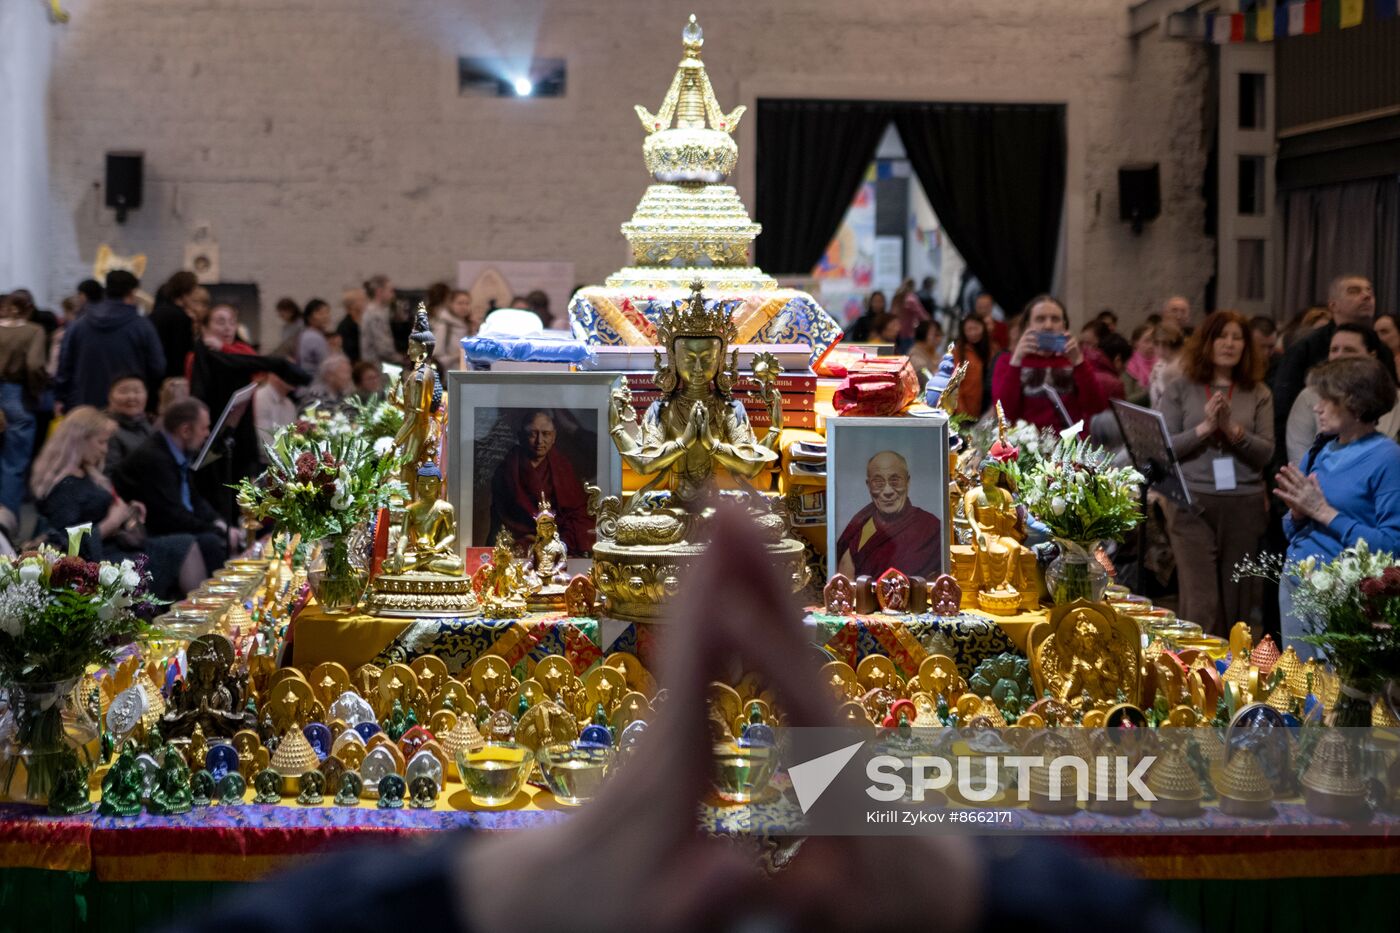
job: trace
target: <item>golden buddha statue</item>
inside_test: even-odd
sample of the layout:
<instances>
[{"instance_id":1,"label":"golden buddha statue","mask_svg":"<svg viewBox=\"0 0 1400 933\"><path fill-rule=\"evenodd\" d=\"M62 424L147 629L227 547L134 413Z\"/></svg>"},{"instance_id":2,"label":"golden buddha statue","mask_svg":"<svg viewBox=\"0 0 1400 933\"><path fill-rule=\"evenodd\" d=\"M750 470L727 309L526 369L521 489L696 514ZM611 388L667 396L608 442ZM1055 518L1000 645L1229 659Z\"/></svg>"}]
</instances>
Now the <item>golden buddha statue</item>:
<instances>
[{"instance_id":1,"label":"golden buddha statue","mask_svg":"<svg viewBox=\"0 0 1400 933\"><path fill-rule=\"evenodd\" d=\"M656 351L656 382L661 395L638 422L625 381L613 391L608 431L625 463L649 481L624 501L592 492L591 507L599 518L594 570L596 585L610 600L612 614L625 618L653 618L660 602L677 588L681 567L705 549L705 526L720 496L741 502L758 526L771 554L791 568L795 591L807 582L801 543L789 536L787 515L781 503L758 492L749 481L776 462L782 423L781 398L774 385L780 367L772 360L756 361L754 376L762 381L772 426L762 439L755 436L743 404L731 395L737 376L737 351L729 351L735 334L730 302L705 302L700 281L695 281L688 301L678 303L657 322L658 339L667 357ZM714 483L717 474L727 474L739 489L717 493Z\"/></svg>"},{"instance_id":2,"label":"golden buddha statue","mask_svg":"<svg viewBox=\"0 0 1400 933\"><path fill-rule=\"evenodd\" d=\"M1037 623L1031 630L1028 651L1036 694L1043 696L1048 691L1051 697L1064 703L1085 709L1121 702L1137 703L1140 699L1142 658L1140 635L1135 623L1119 615L1108 605L1078 600L1052 610L1049 621Z\"/></svg>"},{"instance_id":3,"label":"golden buddha statue","mask_svg":"<svg viewBox=\"0 0 1400 933\"><path fill-rule=\"evenodd\" d=\"M403 464L401 475L409 491L408 503L395 502L389 511L389 547L381 573L373 579L365 607L369 614L394 617L471 616L479 614L469 578L465 576L454 506L442 498L442 472L437 462L441 435L441 387L429 357L435 342L426 320L426 311L420 305L410 341L409 364L395 398L404 411L404 422L394 441Z\"/></svg>"},{"instance_id":4,"label":"golden buddha statue","mask_svg":"<svg viewBox=\"0 0 1400 933\"><path fill-rule=\"evenodd\" d=\"M432 361L435 339L428 322L426 306L419 304L407 352L409 363L390 398L403 410L404 421L394 439L394 447L402 459L401 478L412 497L415 493L419 467L426 459L435 459L441 440L440 410L442 399L442 388Z\"/></svg>"},{"instance_id":5,"label":"golden buddha statue","mask_svg":"<svg viewBox=\"0 0 1400 933\"><path fill-rule=\"evenodd\" d=\"M570 581L567 566L567 548L558 533L556 519L549 502L542 498L540 504L540 511L535 516L536 534L526 556L523 578L530 589L530 603L555 608L563 607L565 591Z\"/></svg>"},{"instance_id":6,"label":"golden buddha statue","mask_svg":"<svg viewBox=\"0 0 1400 933\"><path fill-rule=\"evenodd\" d=\"M516 558L514 551L514 540L508 530L502 529L498 532L490 562L477 572L480 601L485 612L493 618L515 618L523 614L526 606L525 596L530 589L523 566Z\"/></svg>"},{"instance_id":7,"label":"golden buddha statue","mask_svg":"<svg viewBox=\"0 0 1400 933\"><path fill-rule=\"evenodd\" d=\"M417 469L416 498L405 508L403 527L384 566L387 573L396 574L423 572L460 577L465 563L457 553L457 526L454 506L440 498L442 476L437 464L429 460Z\"/></svg>"}]
</instances>

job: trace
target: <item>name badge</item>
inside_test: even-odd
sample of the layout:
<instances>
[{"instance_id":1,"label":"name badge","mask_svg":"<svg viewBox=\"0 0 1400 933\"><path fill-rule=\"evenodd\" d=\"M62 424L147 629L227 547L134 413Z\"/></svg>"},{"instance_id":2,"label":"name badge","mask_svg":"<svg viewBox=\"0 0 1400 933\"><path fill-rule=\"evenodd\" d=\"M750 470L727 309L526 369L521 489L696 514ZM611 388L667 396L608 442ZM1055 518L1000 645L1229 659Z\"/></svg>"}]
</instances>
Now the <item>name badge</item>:
<instances>
[{"instance_id":1,"label":"name badge","mask_svg":"<svg viewBox=\"0 0 1400 933\"><path fill-rule=\"evenodd\" d=\"M1212 462L1213 470L1215 491L1231 491L1237 489L1237 483L1234 458L1230 457L1214 458Z\"/></svg>"}]
</instances>

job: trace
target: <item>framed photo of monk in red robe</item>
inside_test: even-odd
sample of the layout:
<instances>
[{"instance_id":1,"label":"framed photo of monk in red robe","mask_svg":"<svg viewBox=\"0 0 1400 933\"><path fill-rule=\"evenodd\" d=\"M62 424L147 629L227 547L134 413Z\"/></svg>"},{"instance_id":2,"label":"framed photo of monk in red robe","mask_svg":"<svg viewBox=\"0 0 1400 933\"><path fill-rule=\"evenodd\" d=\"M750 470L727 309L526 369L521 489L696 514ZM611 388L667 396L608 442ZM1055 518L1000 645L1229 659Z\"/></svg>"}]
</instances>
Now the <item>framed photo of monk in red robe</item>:
<instances>
[{"instance_id":1,"label":"framed photo of monk in red robe","mask_svg":"<svg viewBox=\"0 0 1400 933\"><path fill-rule=\"evenodd\" d=\"M502 529L512 536L517 553L525 554L535 538L535 520L545 500L554 514L557 531L570 559L589 559L596 536L594 521L587 508L587 486L598 486L606 496L620 491L620 460L607 432L609 393L616 375L591 373L523 372L498 373L466 371L449 373L448 433L451 453L449 494L459 517L459 531L465 547L482 548L491 546Z\"/></svg>"},{"instance_id":2,"label":"framed photo of monk in red robe","mask_svg":"<svg viewBox=\"0 0 1400 933\"><path fill-rule=\"evenodd\" d=\"M827 575L839 572L852 579L864 575L875 579L892 567L906 574L931 580L947 569L950 523L947 514L948 426L943 414L929 417L865 418L832 418L827 420Z\"/></svg>"}]
</instances>

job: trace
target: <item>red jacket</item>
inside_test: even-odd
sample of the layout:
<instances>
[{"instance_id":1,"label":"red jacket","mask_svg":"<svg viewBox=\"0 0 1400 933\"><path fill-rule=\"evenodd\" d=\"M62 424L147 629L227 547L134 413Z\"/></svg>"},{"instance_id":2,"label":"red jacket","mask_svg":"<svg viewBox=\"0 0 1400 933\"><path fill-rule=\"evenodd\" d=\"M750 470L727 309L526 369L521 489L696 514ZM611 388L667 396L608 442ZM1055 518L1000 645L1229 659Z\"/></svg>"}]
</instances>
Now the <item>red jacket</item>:
<instances>
[{"instance_id":1,"label":"red jacket","mask_svg":"<svg viewBox=\"0 0 1400 933\"><path fill-rule=\"evenodd\" d=\"M1062 357L1027 356L1020 367L1011 364L1012 355L1008 352L998 359L994 369L992 385L993 399L1002 403L1006 416L1013 422L1020 419L1041 427L1050 427L1060 430L1066 427L1049 398L1041 394L1027 394L1023 387L1023 373L1038 370L1064 370L1069 368L1068 360ZM1061 399L1069 414L1071 423L1083 420L1086 436L1090 417L1109 407L1092 367L1086 359L1071 369L1072 389L1060 392Z\"/></svg>"}]
</instances>

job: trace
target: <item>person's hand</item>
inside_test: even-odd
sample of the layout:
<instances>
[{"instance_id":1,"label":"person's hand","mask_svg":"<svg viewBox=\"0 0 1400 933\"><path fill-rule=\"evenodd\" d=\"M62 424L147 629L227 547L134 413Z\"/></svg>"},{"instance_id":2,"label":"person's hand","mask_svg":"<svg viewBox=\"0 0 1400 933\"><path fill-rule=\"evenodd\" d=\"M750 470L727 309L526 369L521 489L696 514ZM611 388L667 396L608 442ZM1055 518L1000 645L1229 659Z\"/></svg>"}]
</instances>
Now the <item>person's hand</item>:
<instances>
[{"instance_id":1,"label":"person's hand","mask_svg":"<svg viewBox=\"0 0 1400 933\"><path fill-rule=\"evenodd\" d=\"M241 528L229 527L226 531L229 553L233 555L241 552L243 548L243 534Z\"/></svg>"},{"instance_id":2,"label":"person's hand","mask_svg":"<svg viewBox=\"0 0 1400 933\"><path fill-rule=\"evenodd\" d=\"M1020 366L1026 355L1039 354L1038 345L1038 330L1028 329L1023 332L1012 353L1011 365Z\"/></svg>"},{"instance_id":3,"label":"person's hand","mask_svg":"<svg viewBox=\"0 0 1400 933\"><path fill-rule=\"evenodd\" d=\"M755 527L737 510L723 508L714 520L714 537L671 606L671 619L660 642L660 675L669 695L642 739L634 760L622 765L595 799L565 821L530 830L467 839L456 861L458 902L466 927L487 931L519 928L521 904L529 904L530 926L541 928L638 929L667 931L731 928L758 917L780 914L785 928L915 928L936 915L943 930L970 928L980 903L983 880L980 864L966 840L953 837L809 838L786 869L765 879L746 848L708 835L697 824L697 808L709 795L714 756L706 718L709 683L729 680L736 668L757 675L776 693L793 727L835 724L835 708L822 686L813 650L786 581L774 566Z\"/></svg>"},{"instance_id":4,"label":"person's hand","mask_svg":"<svg viewBox=\"0 0 1400 933\"><path fill-rule=\"evenodd\" d=\"M1073 366L1079 366L1084 360L1084 356L1083 351L1075 337L1071 334L1066 341L1064 354Z\"/></svg>"},{"instance_id":5,"label":"person's hand","mask_svg":"<svg viewBox=\"0 0 1400 933\"><path fill-rule=\"evenodd\" d=\"M1223 396L1216 392L1208 398L1204 406L1204 416L1202 422L1198 424L1195 430L1198 437L1206 437L1219 430Z\"/></svg>"},{"instance_id":6,"label":"person's hand","mask_svg":"<svg viewBox=\"0 0 1400 933\"><path fill-rule=\"evenodd\" d=\"M206 333L201 336L201 340L206 347L213 351L221 351L223 345L221 341L213 334Z\"/></svg>"},{"instance_id":7,"label":"person's hand","mask_svg":"<svg viewBox=\"0 0 1400 933\"><path fill-rule=\"evenodd\" d=\"M1312 520L1327 526L1338 513L1327 501L1315 474L1305 475L1292 464L1287 464L1278 473L1275 494L1288 506L1295 521Z\"/></svg>"}]
</instances>

